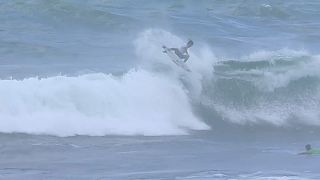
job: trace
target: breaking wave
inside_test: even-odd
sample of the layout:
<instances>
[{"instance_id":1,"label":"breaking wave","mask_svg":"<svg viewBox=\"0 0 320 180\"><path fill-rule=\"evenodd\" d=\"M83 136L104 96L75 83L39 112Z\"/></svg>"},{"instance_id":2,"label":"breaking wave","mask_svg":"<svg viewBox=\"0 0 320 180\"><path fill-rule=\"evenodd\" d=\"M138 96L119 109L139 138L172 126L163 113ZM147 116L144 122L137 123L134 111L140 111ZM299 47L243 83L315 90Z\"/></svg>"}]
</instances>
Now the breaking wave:
<instances>
[{"instance_id":1,"label":"breaking wave","mask_svg":"<svg viewBox=\"0 0 320 180\"><path fill-rule=\"evenodd\" d=\"M320 125L319 117L320 117L319 111L320 97L319 91L320 79L320 74L318 70L320 67L320 57L304 51L297 51L284 49L277 51L270 52L264 51L259 52L234 60L223 60L215 65L215 77L210 86L210 93L207 94L206 104L215 110L222 117L233 122L241 124L254 123L258 124L264 122L278 126L286 126L295 123L307 125Z\"/></svg>"},{"instance_id":2,"label":"breaking wave","mask_svg":"<svg viewBox=\"0 0 320 180\"><path fill-rule=\"evenodd\" d=\"M123 135L157 135L186 134L188 129L192 129L199 130L209 128L203 123L193 114L189 100L184 89L177 81L143 70L133 70L119 77L102 73L96 74L88 74L76 77L57 76L53 77L40 79L36 78L30 78L19 81L17 80L0 80L0 100L1 132L17 132L41 134L51 134L60 136L79 135L104 135L108 134Z\"/></svg>"},{"instance_id":3,"label":"breaking wave","mask_svg":"<svg viewBox=\"0 0 320 180\"><path fill-rule=\"evenodd\" d=\"M188 130L207 130L218 121L226 121L240 125L266 123L277 126L285 126L293 123L320 126L319 114L320 97L319 93L320 77L320 57L309 52L286 49L275 51L261 51L242 57L232 59L216 58L209 46L199 42L192 48L190 53L191 57L187 64L192 72L188 73L173 64L161 50L162 44L171 47L179 47L185 43L186 37L179 37L167 31L159 29L149 29L140 33L134 42L137 57L139 62L135 68L120 75L97 73L85 74L78 76L54 76L46 78L33 77L21 80L9 79L0 80L0 131L7 133L16 132L38 134L47 134L60 136L85 135L173 135L188 134ZM195 110L204 105L217 115L213 118L204 116Z\"/></svg>"},{"instance_id":4,"label":"breaking wave","mask_svg":"<svg viewBox=\"0 0 320 180\"><path fill-rule=\"evenodd\" d=\"M205 130L210 128L198 118L193 112L191 101L189 95L194 94L195 98L201 91L201 74L199 73L195 76L184 76L185 82L190 81L189 85L186 87L180 78L186 73L180 71L180 74L158 72L142 67L138 67L118 76L110 74L97 73L93 74L84 74L76 77L60 76L56 76L45 78L37 78L37 77L20 80L11 79L7 80L0 80L0 112L1 124L0 131L8 133L13 132L17 132L39 134L48 134L61 136L80 135L105 135L109 134L118 135L176 135L187 134L189 130ZM163 34L168 34L170 39L175 36L162 30L151 30L142 33L135 42L137 47L137 56L152 61L157 60L157 58L147 57L148 53L138 51L144 46L155 47L156 43L152 41L144 41L145 38L154 38L159 39L164 38ZM157 49L144 48L150 53L161 50L161 46ZM170 62L166 57L159 53L159 58L163 58L164 62Z\"/></svg>"}]
</instances>

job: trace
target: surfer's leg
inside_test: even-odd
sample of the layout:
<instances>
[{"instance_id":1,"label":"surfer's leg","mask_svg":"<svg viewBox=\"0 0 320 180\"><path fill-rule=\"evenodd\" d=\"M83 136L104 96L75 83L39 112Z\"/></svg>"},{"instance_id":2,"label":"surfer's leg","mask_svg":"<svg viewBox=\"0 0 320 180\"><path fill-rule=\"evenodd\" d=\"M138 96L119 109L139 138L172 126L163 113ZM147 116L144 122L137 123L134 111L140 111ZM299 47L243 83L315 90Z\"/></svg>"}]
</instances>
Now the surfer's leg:
<instances>
[{"instance_id":1,"label":"surfer's leg","mask_svg":"<svg viewBox=\"0 0 320 180\"><path fill-rule=\"evenodd\" d=\"M183 56L185 57L183 58L185 63L186 61L187 63L188 58L189 60L189 55L188 54Z\"/></svg>"}]
</instances>

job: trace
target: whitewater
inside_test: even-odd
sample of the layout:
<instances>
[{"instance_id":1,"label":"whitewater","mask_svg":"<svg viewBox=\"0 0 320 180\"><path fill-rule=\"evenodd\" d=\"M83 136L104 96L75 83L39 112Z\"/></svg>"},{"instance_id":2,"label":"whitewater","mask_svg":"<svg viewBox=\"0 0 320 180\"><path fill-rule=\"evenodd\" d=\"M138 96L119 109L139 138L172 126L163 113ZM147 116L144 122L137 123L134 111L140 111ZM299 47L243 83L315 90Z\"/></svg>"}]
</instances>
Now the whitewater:
<instances>
[{"instance_id":1,"label":"whitewater","mask_svg":"<svg viewBox=\"0 0 320 180\"><path fill-rule=\"evenodd\" d=\"M226 179L320 179L318 156L302 156L297 154L303 151L306 144L320 148L319 134L320 124L320 53L319 14L320 3L316 1L237 1L143 1L109 1L97 0L89 1L61 0L45 1L36 0L28 1L13 0L0 3L0 106L0 178L7 179ZM186 64L192 72L188 72L174 64L162 50L162 46L181 47L191 38L195 45L189 49L190 58Z\"/></svg>"}]
</instances>

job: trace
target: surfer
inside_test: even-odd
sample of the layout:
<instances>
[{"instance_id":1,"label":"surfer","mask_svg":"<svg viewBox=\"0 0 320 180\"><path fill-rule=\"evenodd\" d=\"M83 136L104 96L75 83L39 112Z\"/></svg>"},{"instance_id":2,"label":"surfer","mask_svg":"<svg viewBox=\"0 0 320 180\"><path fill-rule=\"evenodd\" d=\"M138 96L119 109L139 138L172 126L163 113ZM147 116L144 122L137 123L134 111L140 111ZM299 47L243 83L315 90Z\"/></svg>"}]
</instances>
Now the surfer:
<instances>
[{"instance_id":1,"label":"surfer","mask_svg":"<svg viewBox=\"0 0 320 180\"><path fill-rule=\"evenodd\" d=\"M307 144L305 147L305 151L301 153L298 154L301 155L309 155L320 154L320 150L318 149L313 149L310 144Z\"/></svg>"},{"instance_id":2,"label":"surfer","mask_svg":"<svg viewBox=\"0 0 320 180\"><path fill-rule=\"evenodd\" d=\"M184 63L188 61L186 60L188 60L190 56L189 57L188 49L193 45L193 41L191 40L189 40L186 45L186 46L181 47L180 49L178 48L168 48L168 50L173 51L179 58L183 60ZM166 48L166 46L163 46L163 48Z\"/></svg>"}]
</instances>

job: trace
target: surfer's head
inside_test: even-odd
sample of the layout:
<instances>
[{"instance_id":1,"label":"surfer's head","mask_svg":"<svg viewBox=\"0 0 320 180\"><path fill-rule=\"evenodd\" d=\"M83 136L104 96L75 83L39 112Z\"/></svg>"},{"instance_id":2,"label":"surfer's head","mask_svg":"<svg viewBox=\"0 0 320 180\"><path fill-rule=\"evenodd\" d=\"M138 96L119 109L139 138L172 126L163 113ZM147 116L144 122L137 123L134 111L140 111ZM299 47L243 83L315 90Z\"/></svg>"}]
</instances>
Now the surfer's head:
<instances>
[{"instance_id":1,"label":"surfer's head","mask_svg":"<svg viewBox=\"0 0 320 180\"><path fill-rule=\"evenodd\" d=\"M311 150L311 145L309 144L308 143L305 147L305 148L307 151Z\"/></svg>"},{"instance_id":2,"label":"surfer's head","mask_svg":"<svg viewBox=\"0 0 320 180\"><path fill-rule=\"evenodd\" d=\"M189 48L193 45L193 41L191 40L190 39L187 43L187 48Z\"/></svg>"}]
</instances>

